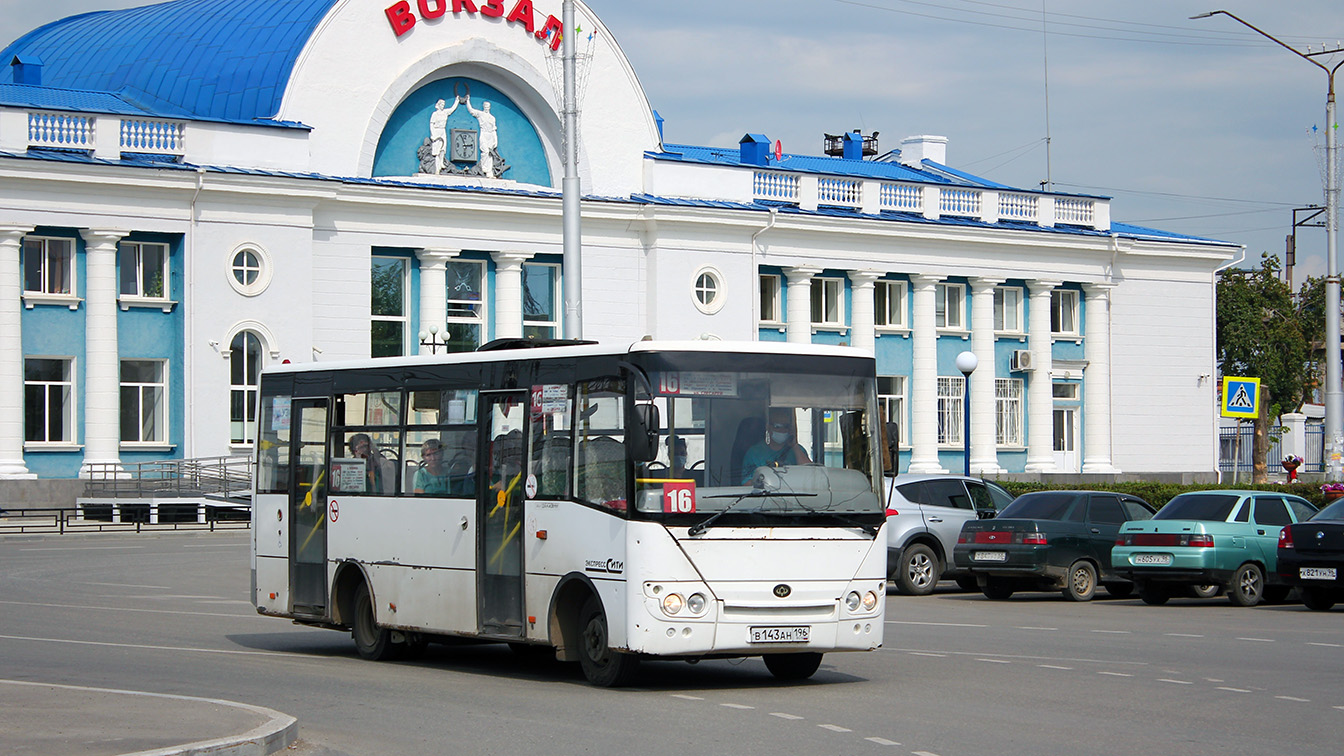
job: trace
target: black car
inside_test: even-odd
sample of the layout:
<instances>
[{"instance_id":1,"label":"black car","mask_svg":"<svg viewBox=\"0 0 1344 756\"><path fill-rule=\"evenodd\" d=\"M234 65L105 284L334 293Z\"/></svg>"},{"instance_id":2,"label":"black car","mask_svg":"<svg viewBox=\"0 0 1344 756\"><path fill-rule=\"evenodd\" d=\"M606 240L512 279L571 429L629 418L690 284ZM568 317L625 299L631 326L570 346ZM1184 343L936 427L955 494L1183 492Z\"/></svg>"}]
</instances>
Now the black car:
<instances>
[{"instance_id":1,"label":"black car","mask_svg":"<svg viewBox=\"0 0 1344 756\"><path fill-rule=\"evenodd\" d=\"M1344 580L1340 577L1344 569L1344 499L1338 499L1307 521L1283 527L1279 535L1277 567L1279 578L1287 584L1299 587L1304 605L1313 610L1326 611L1344 599Z\"/></svg>"},{"instance_id":2,"label":"black car","mask_svg":"<svg viewBox=\"0 0 1344 756\"><path fill-rule=\"evenodd\" d=\"M1152 507L1137 497L1109 492L1075 491L1039 491L1020 496L991 520L966 522L953 553L956 567L974 575L986 598L1006 599L1016 590L1061 590L1064 596L1075 601L1091 600L1099 583L1113 596L1126 597L1135 589L1132 583L1112 572L1110 553L1123 522L1148 519L1155 513Z\"/></svg>"}]
</instances>

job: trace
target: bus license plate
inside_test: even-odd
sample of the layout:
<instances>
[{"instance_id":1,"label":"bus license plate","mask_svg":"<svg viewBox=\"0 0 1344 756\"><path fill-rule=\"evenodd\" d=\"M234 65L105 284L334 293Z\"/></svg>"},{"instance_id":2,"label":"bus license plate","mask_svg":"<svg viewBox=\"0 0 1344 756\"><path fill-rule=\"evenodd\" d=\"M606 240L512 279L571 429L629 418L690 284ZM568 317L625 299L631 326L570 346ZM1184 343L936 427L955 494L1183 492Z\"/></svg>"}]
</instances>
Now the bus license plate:
<instances>
[{"instance_id":1,"label":"bus license plate","mask_svg":"<svg viewBox=\"0 0 1344 756\"><path fill-rule=\"evenodd\" d=\"M751 626L749 630L749 639L751 643L805 643L809 641L810 635L810 626Z\"/></svg>"},{"instance_id":2,"label":"bus license plate","mask_svg":"<svg viewBox=\"0 0 1344 756\"><path fill-rule=\"evenodd\" d=\"M1300 569L1300 579L1326 580L1335 580L1337 575L1337 568L1314 568L1304 567Z\"/></svg>"},{"instance_id":3,"label":"bus license plate","mask_svg":"<svg viewBox=\"0 0 1344 756\"><path fill-rule=\"evenodd\" d=\"M1172 563L1172 556L1165 554L1139 554L1132 557L1133 564L1138 565L1150 565L1167 566Z\"/></svg>"},{"instance_id":4,"label":"bus license plate","mask_svg":"<svg viewBox=\"0 0 1344 756\"><path fill-rule=\"evenodd\" d=\"M980 562L1007 562L1007 552L999 551L977 551L972 554L973 561Z\"/></svg>"}]
</instances>

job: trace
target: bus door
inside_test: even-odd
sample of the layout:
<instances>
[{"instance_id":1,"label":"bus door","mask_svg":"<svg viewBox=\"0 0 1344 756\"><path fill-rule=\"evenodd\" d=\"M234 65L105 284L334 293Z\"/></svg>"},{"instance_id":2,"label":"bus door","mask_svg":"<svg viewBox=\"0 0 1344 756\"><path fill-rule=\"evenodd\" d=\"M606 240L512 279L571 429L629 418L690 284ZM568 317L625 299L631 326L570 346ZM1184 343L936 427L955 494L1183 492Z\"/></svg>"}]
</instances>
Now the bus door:
<instances>
[{"instance_id":1,"label":"bus door","mask_svg":"<svg viewBox=\"0 0 1344 756\"><path fill-rule=\"evenodd\" d=\"M289 468L292 472L289 489L290 509L290 580L291 612L299 616L325 617L327 613L327 533L325 525L327 516L327 475L326 444L328 421L328 402L324 399L294 399L292 406L292 442L289 449Z\"/></svg>"},{"instance_id":2,"label":"bus door","mask_svg":"<svg viewBox=\"0 0 1344 756\"><path fill-rule=\"evenodd\" d=\"M483 635L524 636L523 609L523 570L522 529L524 500L524 443L529 396L527 392L481 394L483 432L482 459L478 467L478 502L479 544L477 562L480 630Z\"/></svg>"}]
</instances>

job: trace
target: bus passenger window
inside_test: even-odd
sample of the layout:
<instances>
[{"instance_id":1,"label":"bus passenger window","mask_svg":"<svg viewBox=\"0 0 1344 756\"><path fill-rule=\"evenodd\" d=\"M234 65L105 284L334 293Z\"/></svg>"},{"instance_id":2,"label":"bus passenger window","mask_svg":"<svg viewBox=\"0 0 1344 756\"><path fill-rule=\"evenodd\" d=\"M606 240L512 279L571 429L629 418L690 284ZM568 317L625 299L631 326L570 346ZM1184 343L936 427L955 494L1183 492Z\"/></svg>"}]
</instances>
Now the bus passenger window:
<instances>
[{"instance_id":1,"label":"bus passenger window","mask_svg":"<svg viewBox=\"0 0 1344 756\"><path fill-rule=\"evenodd\" d=\"M529 474L535 477L538 487L534 498L567 498L569 491L569 476L572 442L572 430L571 426L572 408L568 386L558 386L553 388L564 389L565 399L562 406L559 402L547 402L542 405L540 417L535 414L537 409L534 405L534 416L530 426Z\"/></svg>"},{"instance_id":2,"label":"bus passenger window","mask_svg":"<svg viewBox=\"0 0 1344 756\"><path fill-rule=\"evenodd\" d=\"M626 510L626 456L624 442L624 382L616 379L601 379L580 384L576 406L575 494L579 499L619 511Z\"/></svg>"}]
</instances>

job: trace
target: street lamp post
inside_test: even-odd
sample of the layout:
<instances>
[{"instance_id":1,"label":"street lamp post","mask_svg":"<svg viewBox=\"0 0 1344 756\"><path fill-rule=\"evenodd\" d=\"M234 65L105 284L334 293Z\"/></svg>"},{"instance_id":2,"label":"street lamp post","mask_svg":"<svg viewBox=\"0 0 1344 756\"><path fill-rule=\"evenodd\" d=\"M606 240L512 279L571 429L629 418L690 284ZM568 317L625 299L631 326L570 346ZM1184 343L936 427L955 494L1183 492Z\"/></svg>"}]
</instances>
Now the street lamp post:
<instances>
[{"instance_id":1,"label":"street lamp post","mask_svg":"<svg viewBox=\"0 0 1344 756\"><path fill-rule=\"evenodd\" d=\"M1326 72L1328 80L1326 123L1326 180L1327 276L1325 280L1326 318L1326 365L1325 398L1326 473L1332 479L1337 479L1342 473L1340 458L1336 456L1344 439L1344 388L1341 384L1342 371L1340 345L1340 280L1336 255L1339 201L1339 190L1336 163L1337 146L1336 117L1335 74L1344 63L1343 59L1331 68L1315 60L1315 56L1341 53L1342 48L1303 53L1228 11L1217 10L1190 17L1195 20L1223 14Z\"/></svg>"},{"instance_id":2,"label":"street lamp post","mask_svg":"<svg viewBox=\"0 0 1344 756\"><path fill-rule=\"evenodd\" d=\"M968 351L962 351L956 358L955 362L956 368L964 375L963 390L963 419L964 475L970 476L970 435L971 431L970 394L970 377L978 365L978 359L974 352Z\"/></svg>"}]
</instances>

